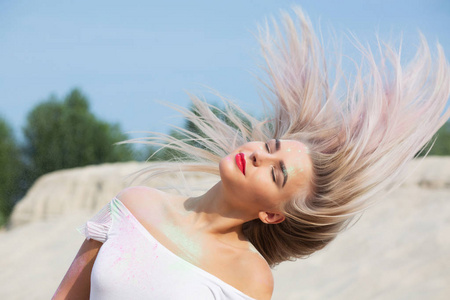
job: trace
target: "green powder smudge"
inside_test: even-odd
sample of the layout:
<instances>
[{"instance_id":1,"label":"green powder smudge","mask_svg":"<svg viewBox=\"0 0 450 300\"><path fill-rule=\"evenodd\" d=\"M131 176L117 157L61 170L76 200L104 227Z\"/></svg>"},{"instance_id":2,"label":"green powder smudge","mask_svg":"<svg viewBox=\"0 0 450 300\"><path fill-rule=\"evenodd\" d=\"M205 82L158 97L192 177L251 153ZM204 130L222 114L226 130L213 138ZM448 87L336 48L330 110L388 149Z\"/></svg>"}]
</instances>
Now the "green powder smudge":
<instances>
[{"instance_id":1,"label":"green powder smudge","mask_svg":"<svg viewBox=\"0 0 450 300\"><path fill-rule=\"evenodd\" d=\"M167 224L162 226L162 230L165 235L169 238L169 240L176 244L185 257L196 264L198 263L202 254L202 250L199 244L194 243L191 237L184 232L179 228L171 224Z\"/></svg>"}]
</instances>

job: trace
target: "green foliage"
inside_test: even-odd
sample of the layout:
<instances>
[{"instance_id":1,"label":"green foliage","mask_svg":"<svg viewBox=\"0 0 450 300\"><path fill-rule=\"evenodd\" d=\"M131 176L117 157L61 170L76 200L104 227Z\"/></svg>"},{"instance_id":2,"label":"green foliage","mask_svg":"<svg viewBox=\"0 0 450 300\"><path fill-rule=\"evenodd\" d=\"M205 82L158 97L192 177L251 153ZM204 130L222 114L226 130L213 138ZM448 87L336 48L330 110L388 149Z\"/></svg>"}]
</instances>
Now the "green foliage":
<instances>
[{"instance_id":1,"label":"green foliage","mask_svg":"<svg viewBox=\"0 0 450 300\"><path fill-rule=\"evenodd\" d=\"M434 138L436 139L433 147L429 153L429 155L444 156L450 155L450 121L445 124L439 129ZM175 158L179 158L183 155L174 150L170 149L162 149L150 158L151 161L166 161ZM238 128L223 114L224 108L216 105L217 109L212 110L215 115L221 120L236 129ZM195 124L186 119L183 128L197 134L202 137L206 137ZM149 157L158 150L156 147L150 147L148 154L143 156ZM176 131L172 130L170 135L179 139L184 138ZM250 125L244 116L238 115L243 121L248 128ZM203 146L195 141L191 141L187 143L203 148ZM431 143L418 155L423 156L428 150L431 145ZM198 112L195 111L195 107L191 106L189 110L198 116Z\"/></svg>"},{"instance_id":2,"label":"green foliage","mask_svg":"<svg viewBox=\"0 0 450 300\"><path fill-rule=\"evenodd\" d=\"M159 148L155 146L150 146L147 151L145 155L142 156L146 157L142 160L155 161L170 161L179 159L184 157L185 155L182 153L173 149L167 148ZM183 137L180 133L172 129L169 135L177 139L182 139Z\"/></svg>"},{"instance_id":3,"label":"green foliage","mask_svg":"<svg viewBox=\"0 0 450 300\"><path fill-rule=\"evenodd\" d=\"M19 180L22 168L20 157L20 152L15 140L11 129L4 119L0 118L0 226L4 225L11 212L19 191Z\"/></svg>"},{"instance_id":4,"label":"green foliage","mask_svg":"<svg viewBox=\"0 0 450 300\"><path fill-rule=\"evenodd\" d=\"M36 106L29 114L27 118L27 124L24 129L24 134L26 139L25 154L29 158L28 167L31 181L35 179L41 175L58 169L69 168L99 163L131 160L133 156L129 146L113 146L114 143L127 139L126 135L122 133L118 125L112 125L97 119L89 110L89 104L87 99L78 89L74 89L67 95L63 101L58 101L55 97L51 97L46 101Z\"/></svg>"},{"instance_id":5,"label":"green foliage","mask_svg":"<svg viewBox=\"0 0 450 300\"><path fill-rule=\"evenodd\" d=\"M435 135L436 140L429 154L430 155L443 156L450 155L450 122L447 122L441 127ZM431 145L431 142L420 155L421 156L423 156L428 150Z\"/></svg>"},{"instance_id":6,"label":"green foliage","mask_svg":"<svg viewBox=\"0 0 450 300\"><path fill-rule=\"evenodd\" d=\"M236 125L231 121L225 113L226 109L218 104L214 104L214 106L211 110L218 119L235 129L238 129ZM205 137L205 136L196 125L192 122L188 120L185 120L185 123L184 128L203 137ZM244 124L248 127L250 127L250 122L241 114L239 112L233 111L233 113L237 115L238 118L242 120ZM192 112L196 115L199 116L198 110L197 112L192 104L189 109ZM190 142L190 143L198 146L202 148L204 148L200 145L199 145L194 141L192 142Z\"/></svg>"},{"instance_id":7,"label":"green foliage","mask_svg":"<svg viewBox=\"0 0 450 300\"><path fill-rule=\"evenodd\" d=\"M159 150L158 148L152 146L149 149L147 157L150 157L149 161L166 161L183 158L185 154L175 150L168 148L163 148ZM224 107L216 104L214 106L211 110L218 119L224 122L234 128L238 130L237 126L224 114L225 109ZM207 136L192 122L187 119L184 122L183 128L203 138ZM169 135L177 139L182 139L187 137L175 130L171 130ZM237 112L235 112L240 119L245 123L248 128L250 126L250 122L242 115ZM188 144L195 146L199 148L205 148L202 144L196 141L187 141L187 145ZM199 116L199 112L196 110L194 105L189 106L189 110L197 116Z\"/></svg>"}]
</instances>

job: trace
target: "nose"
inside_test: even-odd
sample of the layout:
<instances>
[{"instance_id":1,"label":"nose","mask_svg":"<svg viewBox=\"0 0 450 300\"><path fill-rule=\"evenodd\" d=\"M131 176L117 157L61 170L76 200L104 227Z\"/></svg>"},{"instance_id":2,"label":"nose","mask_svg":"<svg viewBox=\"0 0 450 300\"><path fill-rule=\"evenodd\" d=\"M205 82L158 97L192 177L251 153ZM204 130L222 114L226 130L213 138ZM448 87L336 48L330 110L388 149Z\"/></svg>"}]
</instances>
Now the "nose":
<instances>
[{"instance_id":1,"label":"nose","mask_svg":"<svg viewBox=\"0 0 450 300\"><path fill-rule=\"evenodd\" d=\"M258 167L267 162L271 159L269 159L269 154L263 151L258 149L258 150L253 151L250 156L253 166Z\"/></svg>"}]
</instances>

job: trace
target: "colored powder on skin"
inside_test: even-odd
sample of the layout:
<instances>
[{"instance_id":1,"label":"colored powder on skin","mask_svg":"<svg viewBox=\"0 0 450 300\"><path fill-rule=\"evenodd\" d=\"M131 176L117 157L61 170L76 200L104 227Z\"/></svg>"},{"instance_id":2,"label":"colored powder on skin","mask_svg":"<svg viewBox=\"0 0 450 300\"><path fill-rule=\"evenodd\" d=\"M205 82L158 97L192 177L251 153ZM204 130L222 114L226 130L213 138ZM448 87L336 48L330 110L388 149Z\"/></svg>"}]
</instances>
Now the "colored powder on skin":
<instances>
[{"instance_id":1,"label":"colored powder on skin","mask_svg":"<svg viewBox=\"0 0 450 300\"><path fill-rule=\"evenodd\" d=\"M299 173L303 172L303 168L296 168L292 166L290 167L286 170L287 175L293 176Z\"/></svg>"},{"instance_id":2,"label":"colored powder on skin","mask_svg":"<svg viewBox=\"0 0 450 300\"><path fill-rule=\"evenodd\" d=\"M162 226L162 231L172 242L176 244L183 254L188 260L194 262L194 264L198 264L199 260L202 255L202 250L200 246L192 241L192 238L180 229L172 224L166 224Z\"/></svg>"},{"instance_id":3,"label":"colored powder on skin","mask_svg":"<svg viewBox=\"0 0 450 300\"><path fill-rule=\"evenodd\" d=\"M296 174L297 172L296 173L296 168L292 166L287 169L287 173L292 176Z\"/></svg>"}]
</instances>

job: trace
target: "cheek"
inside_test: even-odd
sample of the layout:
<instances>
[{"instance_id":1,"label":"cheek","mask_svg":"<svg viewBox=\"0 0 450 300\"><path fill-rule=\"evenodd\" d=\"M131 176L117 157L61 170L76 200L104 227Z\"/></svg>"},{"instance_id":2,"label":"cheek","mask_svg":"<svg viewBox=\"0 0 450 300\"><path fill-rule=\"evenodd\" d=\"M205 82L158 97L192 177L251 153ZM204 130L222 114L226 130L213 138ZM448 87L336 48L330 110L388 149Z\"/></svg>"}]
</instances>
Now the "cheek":
<instances>
[{"instance_id":1,"label":"cheek","mask_svg":"<svg viewBox=\"0 0 450 300\"><path fill-rule=\"evenodd\" d=\"M276 208L280 205L281 201L279 194L272 193L268 192L264 192L266 193L255 194L256 201L261 209L266 209L268 210Z\"/></svg>"},{"instance_id":2,"label":"cheek","mask_svg":"<svg viewBox=\"0 0 450 300\"><path fill-rule=\"evenodd\" d=\"M247 183L246 179L236 165L235 160L234 162L234 157L225 157L220 161L219 166L219 174L223 185L233 194L237 194L244 193L248 190Z\"/></svg>"},{"instance_id":3,"label":"cheek","mask_svg":"<svg viewBox=\"0 0 450 300\"><path fill-rule=\"evenodd\" d=\"M266 184L265 181L264 175L263 177L261 174L259 174L255 176L255 180L254 178L256 184Z\"/></svg>"},{"instance_id":4,"label":"cheek","mask_svg":"<svg viewBox=\"0 0 450 300\"><path fill-rule=\"evenodd\" d=\"M226 177L230 177L234 170L233 170L234 168L232 158L229 156L225 157L219 162L219 173L221 178Z\"/></svg>"},{"instance_id":5,"label":"cheek","mask_svg":"<svg viewBox=\"0 0 450 300\"><path fill-rule=\"evenodd\" d=\"M259 202L270 203L272 202L279 196L278 189L269 175L270 174L256 174L252 179L252 186L248 188L247 192L251 194L254 199Z\"/></svg>"}]
</instances>

